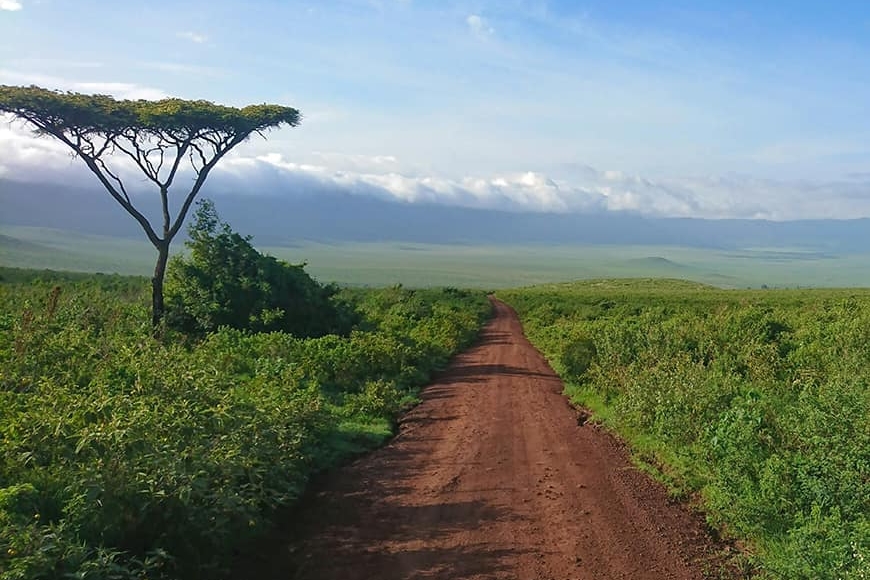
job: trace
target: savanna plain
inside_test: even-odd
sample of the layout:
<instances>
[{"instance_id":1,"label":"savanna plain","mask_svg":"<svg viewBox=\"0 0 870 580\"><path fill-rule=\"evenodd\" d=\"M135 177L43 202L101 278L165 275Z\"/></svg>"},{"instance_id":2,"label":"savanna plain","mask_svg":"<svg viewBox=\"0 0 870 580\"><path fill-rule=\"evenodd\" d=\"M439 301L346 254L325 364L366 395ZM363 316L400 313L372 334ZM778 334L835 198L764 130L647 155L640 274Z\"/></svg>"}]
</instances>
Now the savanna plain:
<instances>
[{"instance_id":1,"label":"savanna plain","mask_svg":"<svg viewBox=\"0 0 870 580\"><path fill-rule=\"evenodd\" d=\"M341 286L316 284L298 266L272 271L250 247L240 248L270 283L231 287L193 278L205 271L220 279L221 272L206 265L208 251L191 246L170 272L168 301L179 309L158 335L149 324L148 281L142 277L3 268L0 277L0 578L221 578L231 573L238 554L247 552L307 499L311 480L390 440L428 382L446 369L452 356L470 346L492 312L487 290L516 311L526 335L563 380L567 398L589 415L590 426L616 434L628 444L635 467L662 483L671 499L701 513L722 555L707 576L856 580L870 575L870 291L862 289L760 289L761 284L825 286L824 276L797 282L797 272L827 258L750 249L740 258L676 249L505 248L374 245L337 248L311 245L267 253L307 260L319 279L341 281ZM4 264L58 268L50 261L52 232L4 230ZM98 270L100 254L81 242L77 270ZM271 304L263 298L279 288L305 299ZM190 287L221 297L208 303ZM853 268L826 270L835 279ZM209 243L226 244L228 239L213 235Z\"/></svg>"}]
</instances>

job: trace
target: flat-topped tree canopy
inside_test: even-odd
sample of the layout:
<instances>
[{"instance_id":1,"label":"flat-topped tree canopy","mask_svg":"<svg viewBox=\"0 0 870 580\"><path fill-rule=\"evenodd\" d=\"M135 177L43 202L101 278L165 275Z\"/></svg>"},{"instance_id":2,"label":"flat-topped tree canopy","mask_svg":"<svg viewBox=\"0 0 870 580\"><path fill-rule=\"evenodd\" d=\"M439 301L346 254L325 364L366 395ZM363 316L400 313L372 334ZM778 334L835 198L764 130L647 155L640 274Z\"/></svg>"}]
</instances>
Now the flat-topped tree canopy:
<instances>
[{"instance_id":1,"label":"flat-topped tree canopy","mask_svg":"<svg viewBox=\"0 0 870 580\"><path fill-rule=\"evenodd\" d=\"M163 312L162 287L169 245L180 229L191 205L211 170L228 151L255 133L262 135L265 131L285 125L296 127L301 119L299 111L290 107L269 104L251 105L240 108L218 105L206 100L187 100L172 98L157 100L119 100L107 95L94 95L56 91L34 86L27 87L0 85L0 113L7 113L32 125L38 134L52 136L68 146L91 170L110 194L140 225L159 253L154 279L153 321L157 324ZM117 152L129 158L159 190L162 210L162 227L156 229L132 202L117 167L111 168L107 162ZM169 193L178 171L186 159L196 175L190 190L186 188L180 209L173 220L169 207Z\"/></svg>"},{"instance_id":2,"label":"flat-topped tree canopy","mask_svg":"<svg viewBox=\"0 0 870 580\"><path fill-rule=\"evenodd\" d=\"M53 133L59 130L87 134L115 134L130 130L152 131L156 134L163 134L176 138L194 138L215 132L238 135L248 135L284 124L297 126L301 116L295 108L276 105L251 105L241 108L218 105L206 100L187 100L172 98L157 100L119 100L107 95L94 95L50 90L35 86L24 87L0 85L0 111L10 113L34 123L41 129Z\"/></svg>"},{"instance_id":3,"label":"flat-topped tree canopy","mask_svg":"<svg viewBox=\"0 0 870 580\"><path fill-rule=\"evenodd\" d=\"M0 112L9 113L32 124L38 133L51 135L68 145L93 170L92 161L111 182L110 191L128 211L129 198L117 173L106 166L105 158L119 150L130 157L152 182L159 187L169 189L186 154L195 170L206 174L227 151L250 136L284 124L295 126L299 124L300 115L297 109L276 105L252 105L240 108L217 105L205 100L162 99L158 101L136 100L117 100L110 96L54 91L33 86L21 87L0 85Z\"/></svg>"}]
</instances>

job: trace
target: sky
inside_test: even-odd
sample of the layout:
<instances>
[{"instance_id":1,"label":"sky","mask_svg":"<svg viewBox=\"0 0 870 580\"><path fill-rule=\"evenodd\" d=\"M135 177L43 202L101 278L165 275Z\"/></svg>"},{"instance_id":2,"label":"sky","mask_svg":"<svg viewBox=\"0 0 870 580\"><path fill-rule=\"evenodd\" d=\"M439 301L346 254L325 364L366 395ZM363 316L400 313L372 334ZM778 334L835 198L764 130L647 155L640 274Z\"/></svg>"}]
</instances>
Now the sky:
<instances>
[{"instance_id":1,"label":"sky","mask_svg":"<svg viewBox=\"0 0 870 580\"><path fill-rule=\"evenodd\" d=\"M311 184L407 202L443 203L524 211L632 211L655 216L788 219L870 217L870 3L865 0L816 1L608 0L410 0L117 2L82 0L0 0L0 84L27 85L128 98L199 98L234 106L266 102L298 107L303 117L300 127L276 131L240 146L212 177L218 187L294 192ZM55 143L33 137L23 125L0 122L0 178L89 182L89 175Z\"/></svg>"}]
</instances>

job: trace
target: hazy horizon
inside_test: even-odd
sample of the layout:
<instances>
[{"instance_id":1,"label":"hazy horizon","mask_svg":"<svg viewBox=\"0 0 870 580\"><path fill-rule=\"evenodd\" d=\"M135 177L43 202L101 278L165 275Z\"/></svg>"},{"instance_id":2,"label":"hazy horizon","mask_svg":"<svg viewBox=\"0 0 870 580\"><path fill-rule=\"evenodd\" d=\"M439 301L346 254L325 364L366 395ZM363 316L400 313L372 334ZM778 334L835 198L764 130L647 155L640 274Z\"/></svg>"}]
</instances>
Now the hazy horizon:
<instances>
[{"instance_id":1,"label":"hazy horizon","mask_svg":"<svg viewBox=\"0 0 870 580\"><path fill-rule=\"evenodd\" d=\"M631 212L650 217L737 218L784 220L870 217L870 119L863 110L870 94L870 5L856 1L840 2L834 10L824 3L701 2L679 6L671 2L464 1L360 0L236 4L230 2L68 3L57 0L2 0L0 10L0 84L28 85L129 98L200 98L231 105L270 102L295 106L303 113L302 125L250 140L221 162L209 181L214 190L239 193L333 191L407 203L549 213ZM24 124L0 122L0 178L92 187L95 183L84 167L51 138L36 138ZM76 30L74 41L56 30Z\"/></svg>"},{"instance_id":2,"label":"hazy horizon","mask_svg":"<svg viewBox=\"0 0 870 580\"><path fill-rule=\"evenodd\" d=\"M293 263L308 262L310 272L320 280L345 284L430 286L437 285L495 288L579 279L621 277L656 277L688 279L731 288L757 287L870 286L870 220L769 222L754 220L705 220L689 218L655 218L624 212L601 212L594 214L541 214L404 203L350 194L338 190L302 197L278 194L256 197L204 192L213 200L220 215L238 233L253 236L252 243L262 251ZM0 179L0 263L9 266L148 275L153 269L155 252L137 225L111 198L95 188L80 190L49 185L24 184ZM175 253L185 250L181 238L172 246Z\"/></svg>"}]
</instances>

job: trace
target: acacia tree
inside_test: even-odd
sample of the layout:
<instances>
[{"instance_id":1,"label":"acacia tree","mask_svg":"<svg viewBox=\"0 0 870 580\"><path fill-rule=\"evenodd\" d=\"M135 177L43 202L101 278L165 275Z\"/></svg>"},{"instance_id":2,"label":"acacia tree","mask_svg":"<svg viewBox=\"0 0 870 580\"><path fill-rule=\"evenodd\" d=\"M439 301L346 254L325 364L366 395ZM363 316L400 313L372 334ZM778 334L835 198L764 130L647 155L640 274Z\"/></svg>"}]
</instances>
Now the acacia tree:
<instances>
[{"instance_id":1,"label":"acacia tree","mask_svg":"<svg viewBox=\"0 0 870 580\"><path fill-rule=\"evenodd\" d=\"M0 85L0 112L7 113L32 125L38 134L52 136L68 146L87 166L113 198L139 223L158 254L152 282L152 325L159 325L164 313L163 285L171 242L179 231L192 204L211 171L225 154L251 136L285 124L292 127L300 123L300 111L289 107L263 104L237 108L218 105L202 100L165 99L157 101L135 100L117 100L109 96L54 91L34 86L26 87ZM119 165L108 161L128 158L159 191L162 220L156 228L135 205L122 178ZM170 192L181 167L190 165L195 176L191 186L181 186L183 201L173 217L169 204Z\"/></svg>"}]
</instances>

